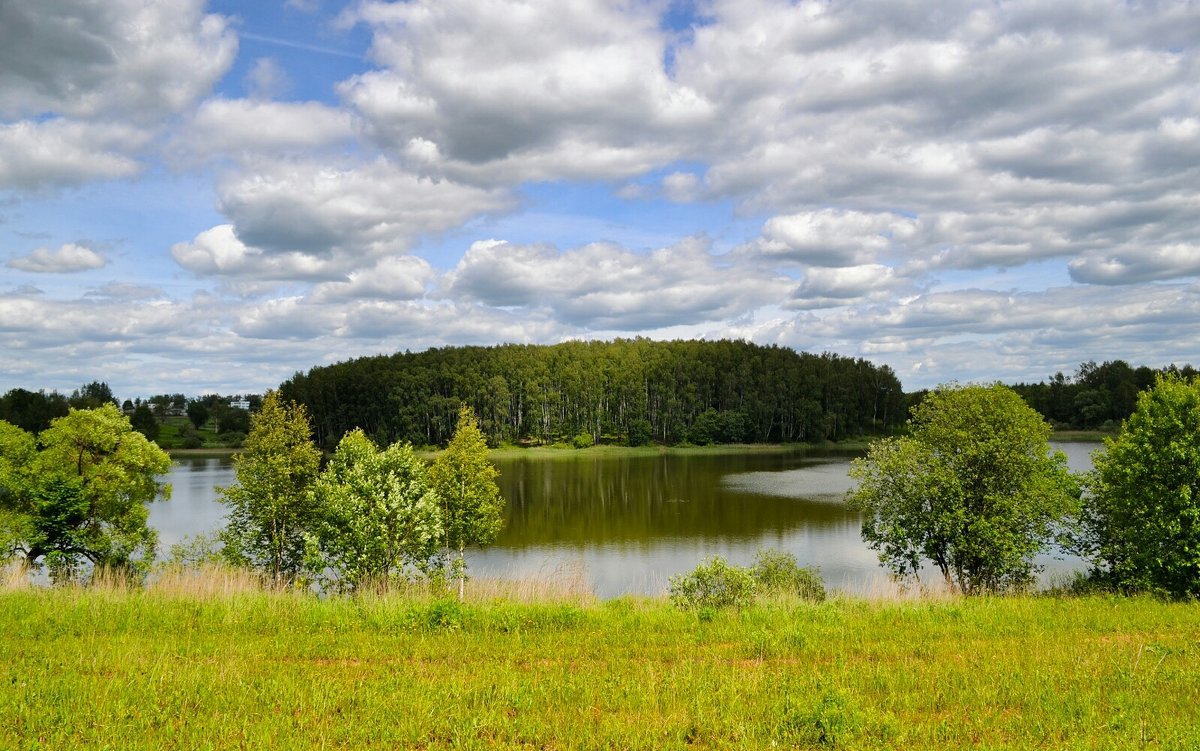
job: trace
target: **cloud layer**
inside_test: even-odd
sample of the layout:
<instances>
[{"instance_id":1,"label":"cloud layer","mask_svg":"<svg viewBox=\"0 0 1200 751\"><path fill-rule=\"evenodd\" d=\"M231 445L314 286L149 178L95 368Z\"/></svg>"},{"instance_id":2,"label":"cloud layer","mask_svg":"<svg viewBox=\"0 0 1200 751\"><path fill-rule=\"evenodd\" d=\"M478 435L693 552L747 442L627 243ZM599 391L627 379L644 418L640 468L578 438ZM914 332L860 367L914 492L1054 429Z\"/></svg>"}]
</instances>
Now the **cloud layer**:
<instances>
[{"instance_id":1,"label":"cloud layer","mask_svg":"<svg viewBox=\"0 0 1200 751\"><path fill-rule=\"evenodd\" d=\"M314 42L288 42L304 59L239 50L247 41L275 38L193 0L40 5L0 0L0 232L7 251L6 286L0 289L0 346L14 354L0 385L63 386L101 375L143 392L157 388L259 390L315 363L380 351L440 345L623 335L740 337L887 361L911 388L951 379L1040 379L1089 359L1200 363L1193 330L1200 324L1200 9L1194 2L908 3L716 0L692 6L576 0L551 5L489 0L278 4L278 17L313 24ZM38 218L89 185L119 197L125 185L153 186L166 172L204 180L216 221L182 223L144 241L135 205L98 220L83 210L62 230ZM305 68L330 34L364 35L363 61L322 90L309 87Z\"/></svg>"}]
</instances>

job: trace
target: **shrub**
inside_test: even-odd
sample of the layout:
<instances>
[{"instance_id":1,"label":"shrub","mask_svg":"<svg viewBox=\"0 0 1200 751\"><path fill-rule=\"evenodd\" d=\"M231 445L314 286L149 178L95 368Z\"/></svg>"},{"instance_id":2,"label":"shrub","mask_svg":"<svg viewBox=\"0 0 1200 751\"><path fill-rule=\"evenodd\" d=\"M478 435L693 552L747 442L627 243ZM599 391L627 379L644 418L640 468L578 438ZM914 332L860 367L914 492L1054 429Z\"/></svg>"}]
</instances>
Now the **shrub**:
<instances>
[{"instance_id":1,"label":"shrub","mask_svg":"<svg viewBox=\"0 0 1200 751\"><path fill-rule=\"evenodd\" d=\"M187 449L198 449L203 446L203 442L199 435L187 435L182 442L182 448Z\"/></svg>"},{"instance_id":2,"label":"shrub","mask_svg":"<svg viewBox=\"0 0 1200 751\"><path fill-rule=\"evenodd\" d=\"M1095 468L1087 480L1088 491L1075 550L1093 563L1092 577L1098 582L1125 591L1152 591L1180 598L1200 598L1200 380L1186 381L1177 377L1166 377L1139 395L1137 405L1117 437L1106 440L1106 451L1094 454Z\"/></svg>"},{"instance_id":3,"label":"shrub","mask_svg":"<svg viewBox=\"0 0 1200 751\"><path fill-rule=\"evenodd\" d=\"M809 601L820 602L826 598L826 591L818 570L812 568L800 567L792 554L772 549L758 551L754 564L750 571L760 593L771 594L793 595Z\"/></svg>"},{"instance_id":4,"label":"shrub","mask_svg":"<svg viewBox=\"0 0 1200 751\"><path fill-rule=\"evenodd\" d=\"M572 445L577 449L584 449L592 446L594 442L592 436L586 433L582 433L575 436L572 440Z\"/></svg>"},{"instance_id":5,"label":"shrub","mask_svg":"<svg viewBox=\"0 0 1200 751\"><path fill-rule=\"evenodd\" d=\"M231 431L218 435L218 441L223 445L229 448L242 448L246 439L246 434L238 431Z\"/></svg>"},{"instance_id":6,"label":"shrub","mask_svg":"<svg viewBox=\"0 0 1200 751\"><path fill-rule=\"evenodd\" d=\"M752 600L756 591L756 582L750 572L744 568L730 565L719 555L700 565L689 574L671 577L669 584L670 600L678 607L685 609L714 609L726 607L742 607Z\"/></svg>"}]
</instances>

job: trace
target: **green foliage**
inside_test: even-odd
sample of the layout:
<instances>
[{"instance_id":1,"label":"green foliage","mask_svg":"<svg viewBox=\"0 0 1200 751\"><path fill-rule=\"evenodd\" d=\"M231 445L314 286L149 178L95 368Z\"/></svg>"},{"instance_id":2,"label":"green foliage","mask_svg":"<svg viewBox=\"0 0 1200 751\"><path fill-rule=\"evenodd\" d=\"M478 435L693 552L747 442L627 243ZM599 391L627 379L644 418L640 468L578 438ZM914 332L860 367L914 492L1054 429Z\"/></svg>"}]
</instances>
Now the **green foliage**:
<instances>
[{"instance_id":1,"label":"green foliage","mask_svg":"<svg viewBox=\"0 0 1200 751\"><path fill-rule=\"evenodd\" d=\"M744 607L752 601L756 593L756 579L746 568L731 565L721 557L715 556L686 575L677 575L670 578L668 587L671 602L680 608L694 610L718 609L729 607Z\"/></svg>"},{"instance_id":2,"label":"green foliage","mask_svg":"<svg viewBox=\"0 0 1200 751\"><path fill-rule=\"evenodd\" d=\"M440 445L453 433L460 404L471 406L490 445L568 442L575 435L626 437L633 446L655 441L669 445L686 440L699 422L692 441L776 443L830 440L886 431L903 423L907 408L899 381L888 367L829 354L817 355L741 341L659 341L635 340L568 342L550 346L451 347L358 359L297 374L279 387L284 395L311 408L318 444L331 449L346 431L361 427L380 444L401 439L417 445Z\"/></svg>"},{"instance_id":3,"label":"green foliage","mask_svg":"<svg viewBox=\"0 0 1200 751\"><path fill-rule=\"evenodd\" d=\"M639 419L631 422L628 429L628 441L629 445L634 447L647 445L653 442L653 429L651 423L647 420L643 419Z\"/></svg>"},{"instance_id":4,"label":"green foliage","mask_svg":"<svg viewBox=\"0 0 1200 751\"><path fill-rule=\"evenodd\" d=\"M140 404L135 409L133 414L130 419L131 426L143 435L149 440L153 441L158 438L160 429L159 423L149 406L145 404Z\"/></svg>"},{"instance_id":5,"label":"green foliage","mask_svg":"<svg viewBox=\"0 0 1200 751\"><path fill-rule=\"evenodd\" d=\"M465 549L468 545L485 546L495 539L503 524L502 514L504 502L496 482L499 472L488 458L486 440L471 409L463 405L460 410L456 430L446 450L437 456L430 470L430 478L441 505L442 541L448 567L452 552L457 552L459 588L461 598L465 577Z\"/></svg>"},{"instance_id":6,"label":"green foliage","mask_svg":"<svg viewBox=\"0 0 1200 751\"><path fill-rule=\"evenodd\" d=\"M6 558L19 553L30 565L46 564L55 582L73 578L85 563L143 574L155 554L156 533L147 526L148 504L171 490L155 479L169 470L171 460L162 450L133 430L128 419L111 402L95 409L71 410L67 416L57 418L38 437L39 451L30 435L6 423L0 423L0 541Z\"/></svg>"},{"instance_id":7,"label":"green foliage","mask_svg":"<svg viewBox=\"0 0 1200 751\"><path fill-rule=\"evenodd\" d=\"M208 420L210 414L208 406L204 402L194 400L188 402L187 409L187 417L196 429L200 429Z\"/></svg>"},{"instance_id":8,"label":"green foliage","mask_svg":"<svg viewBox=\"0 0 1200 751\"><path fill-rule=\"evenodd\" d=\"M826 598L825 588L819 573L816 569L800 567L794 555L773 549L759 550L750 571L756 583L758 592L762 594L778 594L798 597L807 601L820 602Z\"/></svg>"},{"instance_id":9,"label":"green foliage","mask_svg":"<svg viewBox=\"0 0 1200 751\"><path fill-rule=\"evenodd\" d=\"M345 590L356 590L366 584L381 584L402 576L408 567L427 572L442 538L441 511L437 496L430 485L425 465L409 445L394 444L381 451L360 431L353 431L344 436L331 460L316 482L313 492L322 517L316 533L320 551L320 570L331 569L334 575L333 586Z\"/></svg>"},{"instance_id":10,"label":"green foliage","mask_svg":"<svg viewBox=\"0 0 1200 751\"><path fill-rule=\"evenodd\" d=\"M317 476L321 454L312 441L307 411L301 406L284 401L277 392L269 392L252 421L244 452L234 457L237 484L219 491L229 510L227 526L221 534L227 555L231 562L247 565L261 572L278 585L292 585L304 570L307 550L306 541L316 530L320 510L310 489Z\"/></svg>"},{"instance_id":11,"label":"green foliage","mask_svg":"<svg viewBox=\"0 0 1200 751\"><path fill-rule=\"evenodd\" d=\"M1200 598L1200 379L1186 381L1178 377L1160 377L1152 388L1139 395L1136 408L1115 439L1107 439L1105 451L1094 454L1094 469L1088 478L1078 551L1095 564L1095 579L1123 590L1149 590L1177 597Z\"/></svg>"},{"instance_id":12,"label":"green foliage","mask_svg":"<svg viewBox=\"0 0 1200 751\"><path fill-rule=\"evenodd\" d=\"M165 561L166 566L187 569L198 569L205 566L217 566L225 561L219 535L197 534L184 537L181 541L170 546Z\"/></svg>"},{"instance_id":13,"label":"green foliage","mask_svg":"<svg viewBox=\"0 0 1200 751\"><path fill-rule=\"evenodd\" d=\"M0 399L0 421L6 421L24 430L35 434L48 428L53 418L65 416L69 413L67 398L57 392L47 393L43 391L32 392L18 387L5 393Z\"/></svg>"},{"instance_id":14,"label":"green foliage","mask_svg":"<svg viewBox=\"0 0 1200 751\"><path fill-rule=\"evenodd\" d=\"M879 553L880 560L899 576L916 576L924 560L934 563L947 582L965 593L1001 591L1026 585L1037 571L1032 559L1054 539L1058 523L1077 509L1078 487L1061 452L1049 451L1050 426L1013 391L998 384L990 386L942 387L929 394L913 411L910 436L874 442L865 458L854 460L850 474L860 484L847 495L852 507L864 514L862 538Z\"/></svg>"},{"instance_id":15,"label":"green foliage","mask_svg":"<svg viewBox=\"0 0 1200 751\"><path fill-rule=\"evenodd\" d=\"M222 433L217 436L217 440L224 446L228 448L241 448L244 444L246 440L246 435L240 432L232 431L233 432Z\"/></svg>"},{"instance_id":16,"label":"green foliage","mask_svg":"<svg viewBox=\"0 0 1200 751\"><path fill-rule=\"evenodd\" d=\"M574 436L572 440L572 446L577 449L582 449L591 447L594 443L592 435L589 433L581 433Z\"/></svg>"}]
</instances>

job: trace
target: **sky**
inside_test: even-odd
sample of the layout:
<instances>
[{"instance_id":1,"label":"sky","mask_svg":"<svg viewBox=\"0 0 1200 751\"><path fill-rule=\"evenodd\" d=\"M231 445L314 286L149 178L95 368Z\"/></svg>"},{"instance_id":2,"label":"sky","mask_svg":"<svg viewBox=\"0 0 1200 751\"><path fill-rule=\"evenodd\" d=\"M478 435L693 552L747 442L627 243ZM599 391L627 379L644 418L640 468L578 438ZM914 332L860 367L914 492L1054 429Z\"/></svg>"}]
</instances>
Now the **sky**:
<instances>
[{"instance_id":1,"label":"sky","mask_svg":"<svg viewBox=\"0 0 1200 751\"><path fill-rule=\"evenodd\" d=\"M1056 2L681 0L411 0L108 0L0 1L0 388L70 389L105 380L118 396L262 392L301 370L360 356L438 346L624 337L738 339L858 357L891 366L909 391L951 381L1039 381L1093 359L1157 366L1200 362L1200 4L1193 0Z\"/></svg>"}]
</instances>

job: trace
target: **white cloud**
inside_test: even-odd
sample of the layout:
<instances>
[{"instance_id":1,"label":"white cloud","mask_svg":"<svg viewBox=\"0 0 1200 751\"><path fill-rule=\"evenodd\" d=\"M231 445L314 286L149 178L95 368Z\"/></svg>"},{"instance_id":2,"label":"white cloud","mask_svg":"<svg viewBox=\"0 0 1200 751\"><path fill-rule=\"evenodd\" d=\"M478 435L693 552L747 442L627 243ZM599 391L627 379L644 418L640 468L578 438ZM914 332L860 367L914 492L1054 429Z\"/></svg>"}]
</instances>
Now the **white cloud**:
<instances>
[{"instance_id":1,"label":"white cloud","mask_svg":"<svg viewBox=\"0 0 1200 751\"><path fill-rule=\"evenodd\" d=\"M246 75L245 82L252 98L259 99L272 99L281 95L288 91L292 85L292 81L278 61L272 58L263 57L256 60Z\"/></svg>"},{"instance_id":2,"label":"white cloud","mask_svg":"<svg viewBox=\"0 0 1200 751\"><path fill-rule=\"evenodd\" d=\"M118 124L72 122L59 118L37 123L26 121L0 126L0 190L9 189L32 191L53 187L68 186L94 180L104 180L133 176L141 170L140 164L130 155L146 143L150 137L144 131Z\"/></svg>"},{"instance_id":3,"label":"white cloud","mask_svg":"<svg viewBox=\"0 0 1200 751\"><path fill-rule=\"evenodd\" d=\"M232 64L238 43L223 17L204 13L204 0L108 0L102 3L78 0L49 3L0 0L0 116L19 118L52 114L81 118L114 117L144 121L180 111L207 93Z\"/></svg>"},{"instance_id":4,"label":"white cloud","mask_svg":"<svg viewBox=\"0 0 1200 751\"><path fill-rule=\"evenodd\" d=\"M541 309L565 324L592 329L628 331L725 319L743 315L766 301L779 299L791 285L783 278L746 267L729 268L727 260L712 254L705 240L692 239L642 255L610 244L597 243L564 251L545 245L519 246L496 240L475 242L449 277L448 290L452 297L476 301L494 307Z\"/></svg>"},{"instance_id":5,"label":"white cloud","mask_svg":"<svg viewBox=\"0 0 1200 751\"><path fill-rule=\"evenodd\" d=\"M355 123L349 113L315 102L277 102L236 99L213 98L206 101L200 106L175 139L173 156L177 159L196 159L206 157L260 158L267 154L308 153L339 144L348 144L355 135Z\"/></svg>"},{"instance_id":6,"label":"white cloud","mask_svg":"<svg viewBox=\"0 0 1200 751\"><path fill-rule=\"evenodd\" d=\"M888 299L896 294L898 290L907 286L890 267L878 264L865 265L837 268L811 268L806 271L802 281L785 307L800 309L811 309L842 306L864 302L868 300L880 301Z\"/></svg>"},{"instance_id":7,"label":"white cloud","mask_svg":"<svg viewBox=\"0 0 1200 751\"><path fill-rule=\"evenodd\" d=\"M853 266L880 260L884 253L895 245L900 246L915 233L917 222L887 213L869 214L861 212L825 209L818 211L804 212L774 217L765 224L762 237L757 244L757 250L771 260L832 267Z\"/></svg>"},{"instance_id":8,"label":"white cloud","mask_svg":"<svg viewBox=\"0 0 1200 751\"><path fill-rule=\"evenodd\" d=\"M1112 255L1102 253L1088 254L1074 259L1068 264L1072 278L1081 282L1105 285L1130 284L1148 281L1200 276L1200 243L1179 243L1163 247L1128 252Z\"/></svg>"},{"instance_id":9,"label":"white cloud","mask_svg":"<svg viewBox=\"0 0 1200 751\"><path fill-rule=\"evenodd\" d=\"M362 114L380 141L400 153L415 143L429 144L420 153L438 158L425 166L457 179L490 183L565 177L616 177L634 174L664 164L682 152L684 134L714 116L708 104L693 91L670 80L662 66L666 40L658 29L653 7L580 0L554 5L441 0L400 4L367 2L358 7L357 18L369 24L375 33L373 55L383 68L351 79L342 88L343 96Z\"/></svg>"},{"instance_id":10,"label":"white cloud","mask_svg":"<svg viewBox=\"0 0 1200 751\"><path fill-rule=\"evenodd\" d=\"M270 253L298 252L321 258L343 253L365 261L406 250L419 235L448 230L479 214L505 210L512 204L507 193L460 185L448 180L434 180L416 176L381 158L369 163L353 163L342 166L313 162L271 162L255 164L253 169L220 185L220 210L236 224L236 233L246 243Z\"/></svg>"},{"instance_id":11,"label":"white cloud","mask_svg":"<svg viewBox=\"0 0 1200 751\"><path fill-rule=\"evenodd\" d=\"M71 273L101 268L106 265L107 259L101 254L86 245L67 243L56 249L39 247L27 255L12 259L7 264L8 268L37 273Z\"/></svg>"},{"instance_id":12,"label":"white cloud","mask_svg":"<svg viewBox=\"0 0 1200 751\"><path fill-rule=\"evenodd\" d=\"M312 299L319 302L371 298L394 300L414 300L422 298L436 277L434 269L424 260L413 256L394 256L380 259L373 267L351 272L345 281L329 282L318 285L313 291Z\"/></svg>"}]
</instances>

